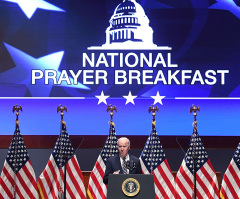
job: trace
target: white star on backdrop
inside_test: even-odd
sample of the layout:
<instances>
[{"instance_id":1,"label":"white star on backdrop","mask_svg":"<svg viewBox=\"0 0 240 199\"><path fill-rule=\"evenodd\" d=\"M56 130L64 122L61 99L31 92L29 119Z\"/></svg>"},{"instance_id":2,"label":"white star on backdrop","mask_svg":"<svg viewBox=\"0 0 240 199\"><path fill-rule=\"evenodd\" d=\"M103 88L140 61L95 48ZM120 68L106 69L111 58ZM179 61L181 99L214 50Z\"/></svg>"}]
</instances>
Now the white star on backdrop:
<instances>
[{"instance_id":1,"label":"white star on backdrop","mask_svg":"<svg viewBox=\"0 0 240 199\"><path fill-rule=\"evenodd\" d=\"M159 92L158 90L156 96L151 96L154 100L154 105L157 103L161 103L159 104L163 105L162 100L162 99L166 97L164 96L160 96Z\"/></svg>"},{"instance_id":2,"label":"white star on backdrop","mask_svg":"<svg viewBox=\"0 0 240 199\"><path fill-rule=\"evenodd\" d=\"M32 70L36 69L44 71L50 69L57 71L57 78L59 78L61 71L58 70L65 51L56 52L39 58L35 58L12 46L8 44L4 43L4 44L11 56L16 66L13 68L4 72L0 73L0 83L26 84L32 96L36 97L40 96L49 97L53 84L51 80L48 85L44 83L44 78L39 79L36 84L32 84L32 79L31 74ZM55 86L61 86L81 89L90 90L88 87L78 82L75 86L74 84L69 85L64 81L59 85ZM73 83L73 79L69 78L71 83ZM15 78L8 78L13 77Z\"/></svg>"},{"instance_id":3,"label":"white star on backdrop","mask_svg":"<svg viewBox=\"0 0 240 199\"><path fill-rule=\"evenodd\" d=\"M107 105L106 99L111 96L107 96L103 94L105 93L102 91L100 96L94 96L99 99L98 104L102 103L102 102L106 104Z\"/></svg>"},{"instance_id":4,"label":"white star on backdrop","mask_svg":"<svg viewBox=\"0 0 240 199\"><path fill-rule=\"evenodd\" d=\"M46 10L57 11L64 12L66 11L53 5L49 3L42 0L4 0L10 2L17 3L22 10L29 19L30 19L36 10L38 8Z\"/></svg>"},{"instance_id":5,"label":"white star on backdrop","mask_svg":"<svg viewBox=\"0 0 240 199\"><path fill-rule=\"evenodd\" d=\"M126 100L126 101L125 105L131 102L131 103L135 105L134 100L137 96L132 96L131 90L130 92L129 90L128 96L123 96Z\"/></svg>"},{"instance_id":6,"label":"white star on backdrop","mask_svg":"<svg viewBox=\"0 0 240 199\"><path fill-rule=\"evenodd\" d=\"M238 18L240 19L240 8L236 3L234 0L218 0L218 1L209 7L209 9L214 9L225 10L229 11Z\"/></svg>"}]
</instances>

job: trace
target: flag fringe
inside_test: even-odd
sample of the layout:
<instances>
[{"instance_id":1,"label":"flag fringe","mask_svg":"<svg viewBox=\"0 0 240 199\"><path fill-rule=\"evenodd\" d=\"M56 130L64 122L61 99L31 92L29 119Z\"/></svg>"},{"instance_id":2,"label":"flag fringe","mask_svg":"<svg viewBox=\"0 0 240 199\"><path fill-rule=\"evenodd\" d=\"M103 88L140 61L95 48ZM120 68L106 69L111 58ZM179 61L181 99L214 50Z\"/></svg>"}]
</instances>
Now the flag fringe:
<instances>
[{"instance_id":1,"label":"flag fringe","mask_svg":"<svg viewBox=\"0 0 240 199\"><path fill-rule=\"evenodd\" d=\"M225 199L225 198L221 192L220 190L220 199Z\"/></svg>"},{"instance_id":2,"label":"flag fringe","mask_svg":"<svg viewBox=\"0 0 240 199\"><path fill-rule=\"evenodd\" d=\"M39 193L40 199L45 199L40 185L38 182L37 185Z\"/></svg>"},{"instance_id":3,"label":"flag fringe","mask_svg":"<svg viewBox=\"0 0 240 199\"><path fill-rule=\"evenodd\" d=\"M89 189L87 189L87 193L89 197L89 199L93 199L91 192L90 193Z\"/></svg>"},{"instance_id":4,"label":"flag fringe","mask_svg":"<svg viewBox=\"0 0 240 199\"><path fill-rule=\"evenodd\" d=\"M66 126L66 121L65 123L62 119L61 121L61 125L62 124L66 127L64 128L68 128Z\"/></svg>"},{"instance_id":5,"label":"flag fringe","mask_svg":"<svg viewBox=\"0 0 240 199\"><path fill-rule=\"evenodd\" d=\"M156 121L152 121L152 125L155 126L156 126Z\"/></svg>"},{"instance_id":6,"label":"flag fringe","mask_svg":"<svg viewBox=\"0 0 240 199\"><path fill-rule=\"evenodd\" d=\"M110 125L114 126L115 128L115 126L114 122L110 121L109 120Z\"/></svg>"}]
</instances>

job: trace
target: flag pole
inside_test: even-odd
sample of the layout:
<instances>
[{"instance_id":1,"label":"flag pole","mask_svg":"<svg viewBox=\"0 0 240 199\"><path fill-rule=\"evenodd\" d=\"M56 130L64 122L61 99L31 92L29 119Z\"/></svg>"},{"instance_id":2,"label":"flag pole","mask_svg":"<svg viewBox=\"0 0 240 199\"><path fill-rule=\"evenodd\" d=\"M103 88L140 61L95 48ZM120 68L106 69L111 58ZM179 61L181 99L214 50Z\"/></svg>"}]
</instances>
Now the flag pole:
<instances>
[{"instance_id":1,"label":"flag pole","mask_svg":"<svg viewBox=\"0 0 240 199\"><path fill-rule=\"evenodd\" d=\"M152 127L155 127L155 123L156 123L155 119L156 113L155 113L156 111L159 112L158 106L151 105L148 110L149 113L153 112L152 113L152 118L153 116L152 121ZM153 169L152 161L153 157L153 145L152 140L153 132L151 129L150 139L151 153L151 157L150 155L151 159L151 165L150 163L151 167L150 165L151 172L149 173L152 173Z\"/></svg>"},{"instance_id":2,"label":"flag pole","mask_svg":"<svg viewBox=\"0 0 240 199\"><path fill-rule=\"evenodd\" d=\"M17 133L16 128L14 133L15 139L15 143L14 150L15 148L14 153L14 188L13 199L17 198L16 197L16 178L17 164L17 160L16 162L17 156L17 136L16 131ZM14 107L13 105L13 114L16 110L16 127L19 127L19 111L22 111L22 107L17 105L17 103Z\"/></svg>"},{"instance_id":3,"label":"flag pole","mask_svg":"<svg viewBox=\"0 0 240 199\"><path fill-rule=\"evenodd\" d=\"M110 156L109 157L113 156L112 155L112 149L113 139L112 130L112 126L114 126L113 119L113 111L116 111L117 113L117 109L116 106L112 106L111 103L107 108L107 112L111 111L110 112L110 138L109 136L110 140Z\"/></svg>"},{"instance_id":4,"label":"flag pole","mask_svg":"<svg viewBox=\"0 0 240 199\"><path fill-rule=\"evenodd\" d=\"M64 113L62 112L66 111L67 113L67 109L66 106L62 106L61 103L57 108L57 114L60 110L61 114L60 112L61 120L61 125L60 142L60 169L61 167L60 172L60 178L62 179L62 175L63 175L62 171L63 163L63 158L64 158L65 162L64 173L64 191L63 189L64 195L64 199L66 199L66 173L67 175L66 171L66 167L67 159L68 157L63 157L62 153L62 143L63 145L62 140L62 124L66 125L64 121L63 120ZM61 185L59 186L60 198L62 198L62 190ZM60 181L62 182L62 180Z\"/></svg>"},{"instance_id":5,"label":"flag pole","mask_svg":"<svg viewBox=\"0 0 240 199\"><path fill-rule=\"evenodd\" d=\"M193 157L192 155L193 160L193 164L194 180L194 193L193 197L194 199L198 198L195 196L197 196L196 187L196 162L198 157L197 157L195 153L196 145L196 135L194 135L193 138ZM196 117L197 115L197 111L200 111L200 108L198 106L192 105L190 108L190 113L192 113L193 111L194 120L193 124L194 128L194 132L198 131L197 130L197 121Z\"/></svg>"}]
</instances>

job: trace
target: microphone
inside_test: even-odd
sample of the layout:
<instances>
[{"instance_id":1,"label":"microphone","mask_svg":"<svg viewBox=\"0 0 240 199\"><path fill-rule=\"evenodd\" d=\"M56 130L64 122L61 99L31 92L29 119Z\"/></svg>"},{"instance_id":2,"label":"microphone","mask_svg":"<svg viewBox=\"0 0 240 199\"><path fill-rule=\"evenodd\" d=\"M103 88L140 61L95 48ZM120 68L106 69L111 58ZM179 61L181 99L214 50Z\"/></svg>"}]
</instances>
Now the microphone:
<instances>
[{"instance_id":1,"label":"microphone","mask_svg":"<svg viewBox=\"0 0 240 199\"><path fill-rule=\"evenodd\" d=\"M74 141L75 140L71 139L72 146L74 144L75 145L76 150L75 148L74 154L76 154L76 152L77 152L79 148L82 144L85 138L84 137L83 135L81 138L81 141L77 143L73 144L75 143L73 143ZM76 142L77 141L75 141L75 142ZM76 147L76 146L77 146L78 147Z\"/></svg>"},{"instance_id":2,"label":"microphone","mask_svg":"<svg viewBox=\"0 0 240 199\"><path fill-rule=\"evenodd\" d=\"M181 150L182 150L185 156L187 152L186 152L182 146L183 145L187 144L186 143L182 143L182 144L181 146L179 138L182 138L186 140L190 141L191 139L187 137L176 137L176 141L178 144ZM191 157L194 159L192 160L197 160L198 158L199 157L195 154L194 153Z\"/></svg>"},{"instance_id":3,"label":"microphone","mask_svg":"<svg viewBox=\"0 0 240 199\"><path fill-rule=\"evenodd\" d=\"M184 138L182 139L189 140L190 142L190 138L187 137L176 137L176 141L178 144L180 148L184 154L185 157L186 152L185 151L180 143L180 142L179 138Z\"/></svg>"},{"instance_id":4,"label":"microphone","mask_svg":"<svg viewBox=\"0 0 240 199\"><path fill-rule=\"evenodd\" d=\"M76 151L78 150L80 146L83 142L84 141L84 137L82 137L82 139L76 150L74 151L72 155L69 155L65 154L61 157L64 158L64 167L65 165L64 170L64 199L66 199L66 182L67 171L66 167L68 166L66 166L68 158L73 157L75 154L76 156Z\"/></svg>"},{"instance_id":5,"label":"microphone","mask_svg":"<svg viewBox=\"0 0 240 199\"><path fill-rule=\"evenodd\" d=\"M132 161L132 166L131 168L130 161L127 161L126 164L127 169L129 169L129 174L132 174L132 170L137 168L136 163L137 162Z\"/></svg>"},{"instance_id":6,"label":"microphone","mask_svg":"<svg viewBox=\"0 0 240 199\"><path fill-rule=\"evenodd\" d=\"M79 143L78 142L76 146L78 147L75 149L74 148L73 146L73 151L74 150L73 152L72 154L64 154L63 153L62 158L64 162L64 165L61 166L67 165L66 164L68 160L69 159L73 157L75 154L76 156L76 152L77 152L79 148L82 144L84 140L84 138L82 135L81 140ZM70 140L71 144L73 141L74 140Z\"/></svg>"},{"instance_id":7,"label":"microphone","mask_svg":"<svg viewBox=\"0 0 240 199\"><path fill-rule=\"evenodd\" d=\"M131 170L130 161L126 161L126 166L129 171L129 174L131 174Z\"/></svg>"},{"instance_id":8,"label":"microphone","mask_svg":"<svg viewBox=\"0 0 240 199\"><path fill-rule=\"evenodd\" d=\"M131 167L130 166L130 161L126 161L126 165L127 169L131 170L130 169Z\"/></svg>"}]
</instances>

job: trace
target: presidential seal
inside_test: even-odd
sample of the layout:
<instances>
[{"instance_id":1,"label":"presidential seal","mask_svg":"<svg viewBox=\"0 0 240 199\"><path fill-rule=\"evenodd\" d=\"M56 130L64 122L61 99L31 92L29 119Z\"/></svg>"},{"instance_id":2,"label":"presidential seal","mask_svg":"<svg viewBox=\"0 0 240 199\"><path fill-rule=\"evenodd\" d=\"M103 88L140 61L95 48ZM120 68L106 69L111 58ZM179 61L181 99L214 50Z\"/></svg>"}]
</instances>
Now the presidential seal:
<instances>
[{"instance_id":1,"label":"presidential seal","mask_svg":"<svg viewBox=\"0 0 240 199\"><path fill-rule=\"evenodd\" d=\"M139 193L140 189L140 185L138 181L136 179L132 178L129 178L125 180L122 184L122 190L125 195L130 197L135 196Z\"/></svg>"}]
</instances>

